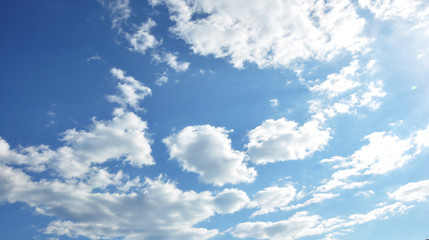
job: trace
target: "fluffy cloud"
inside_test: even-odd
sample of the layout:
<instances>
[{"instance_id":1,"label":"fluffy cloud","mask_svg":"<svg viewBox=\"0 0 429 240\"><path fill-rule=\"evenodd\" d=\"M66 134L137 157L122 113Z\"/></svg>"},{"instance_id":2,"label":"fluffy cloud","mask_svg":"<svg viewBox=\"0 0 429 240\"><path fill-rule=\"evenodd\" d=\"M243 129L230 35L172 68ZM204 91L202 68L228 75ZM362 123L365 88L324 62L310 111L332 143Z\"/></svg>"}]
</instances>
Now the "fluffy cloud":
<instances>
[{"instance_id":1,"label":"fluffy cloud","mask_svg":"<svg viewBox=\"0 0 429 240\"><path fill-rule=\"evenodd\" d=\"M51 222L44 231L46 234L65 235L72 237L84 236L92 239L119 238L128 240L147 239L207 239L219 234L216 229L211 230L203 228L195 228L194 225L216 214L232 213L241 209L249 200L245 193L236 189L226 189L216 194L208 192L181 191L174 183L160 179L145 179L139 188L134 191L126 193L93 192L91 187L82 182L62 182L58 180L42 180L38 182L31 181L30 177L20 170L0 165L0 200L11 202L23 202L34 208L38 213L59 218Z\"/></svg>"},{"instance_id":2,"label":"fluffy cloud","mask_svg":"<svg viewBox=\"0 0 429 240\"><path fill-rule=\"evenodd\" d=\"M229 1L225 0L217 1L151 0L151 5L166 4L170 12L170 18L175 24L169 30L186 41L194 52L203 55L211 54L219 58L228 58L235 67L242 68L245 62L254 63L262 68L269 67L287 66L294 61L311 58L320 59L330 59L344 50L352 52L361 51L366 45L369 40L361 35L366 20L359 17L353 4L345 0L325 1L321 0L289 1Z\"/></svg>"},{"instance_id":3,"label":"fluffy cloud","mask_svg":"<svg viewBox=\"0 0 429 240\"><path fill-rule=\"evenodd\" d=\"M146 137L147 123L141 120L136 114L129 112L124 112L120 109L117 109L112 120L104 121L98 121L93 118L93 125L89 131L70 129L64 132L61 140L66 144L54 150L45 145L14 149L10 149L9 145L5 140L0 139L0 163L22 165L28 170L39 172L48 169L52 170L64 177L69 178L78 178L89 172L91 166L104 163L111 160L119 160L127 162L134 166L139 167L154 164L151 154L150 140Z\"/></svg>"},{"instance_id":4,"label":"fluffy cloud","mask_svg":"<svg viewBox=\"0 0 429 240\"><path fill-rule=\"evenodd\" d=\"M128 106L133 108L136 110L140 110L139 104L140 100L143 100L146 96L151 95L151 89L143 85L138 81L131 76L126 76L124 71L116 68L112 68L110 72L115 77L120 81L117 86L120 91L120 95L110 95L107 97L110 102L115 102L119 104L124 108Z\"/></svg>"},{"instance_id":5,"label":"fluffy cloud","mask_svg":"<svg viewBox=\"0 0 429 240\"><path fill-rule=\"evenodd\" d=\"M176 159L184 170L197 173L202 181L219 186L229 183L235 184L241 182L253 182L256 176L256 171L252 168L248 168L245 163L245 153L231 148L231 141L228 137L228 131L224 128L207 125L202 125L198 126L188 126L179 132L168 137L163 140L168 148L171 159Z\"/></svg>"},{"instance_id":6,"label":"fluffy cloud","mask_svg":"<svg viewBox=\"0 0 429 240\"><path fill-rule=\"evenodd\" d=\"M142 54L145 54L148 49L154 48L160 45L161 42L156 39L151 33L150 35L150 29L156 25L156 24L153 20L149 18L147 21L148 22L144 22L138 27L137 31L133 34L126 33L125 36L129 42L131 46L131 50L138 52Z\"/></svg>"},{"instance_id":7,"label":"fluffy cloud","mask_svg":"<svg viewBox=\"0 0 429 240\"><path fill-rule=\"evenodd\" d=\"M412 182L400 187L400 188L392 193L389 193L388 196L399 201L403 201L407 202L412 201L427 201L429 196L429 180L421 180L423 181L416 182Z\"/></svg>"},{"instance_id":8,"label":"fluffy cloud","mask_svg":"<svg viewBox=\"0 0 429 240\"><path fill-rule=\"evenodd\" d=\"M257 164L263 164L282 161L302 159L308 156L314 152L322 149L327 143L330 138L330 134L329 129L323 129L318 121L312 119L300 127L295 121L289 121L284 118L281 118L277 120L270 119L266 120L259 126L252 130L248 134L249 142L246 146L249 157L251 161Z\"/></svg>"},{"instance_id":9,"label":"fluffy cloud","mask_svg":"<svg viewBox=\"0 0 429 240\"><path fill-rule=\"evenodd\" d=\"M178 58L177 54L175 54L167 52L162 52L161 54L155 53L152 54L152 58L155 62L159 63L161 62L166 63L166 64L177 72L182 72L187 71L190 65L190 63L188 62L181 62L176 59Z\"/></svg>"},{"instance_id":10,"label":"fluffy cloud","mask_svg":"<svg viewBox=\"0 0 429 240\"><path fill-rule=\"evenodd\" d=\"M291 185L283 187L274 186L266 188L263 190L256 193L253 198L253 204L260 209L252 214L252 217L259 215L268 213L276 211L276 210L289 204L295 197L296 193L296 189Z\"/></svg>"}]
</instances>

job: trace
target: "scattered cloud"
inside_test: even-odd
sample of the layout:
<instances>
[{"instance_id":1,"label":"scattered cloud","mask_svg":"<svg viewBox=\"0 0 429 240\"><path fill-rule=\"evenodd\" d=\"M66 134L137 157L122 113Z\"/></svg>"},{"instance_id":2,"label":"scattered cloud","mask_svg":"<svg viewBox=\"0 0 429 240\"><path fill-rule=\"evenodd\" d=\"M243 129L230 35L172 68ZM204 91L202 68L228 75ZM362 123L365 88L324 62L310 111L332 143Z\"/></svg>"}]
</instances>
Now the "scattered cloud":
<instances>
[{"instance_id":1,"label":"scattered cloud","mask_svg":"<svg viewBox=\"0 0 429 240\"><path fill-rule=\"evenodd\" d=\"M263 164L282 161L302 159L310 155L314 152L320 150L326 145L330 138L330 130L322 128L321 123L315 120L310 120L300 127L296 122L287 120L284 117L277 120L270 119L266 120L259 126L249 131L248 136L250 143L246 144L247 152L251 161L257 164Z\"/></svg>"},{"instance_id":2,"label":"scattered cloud","mask_svg":"<svg viewBox=\"0 0 429 240\"><path fill-rule=\"evenodd\" d=\"M218 58L227 58L236 68L242 68L245 62L257 64L260 68L271 67L287 67L294 61L310 59L329 60L343 51L356 52L363 50L369 40L361 35L366 21L357 15L354 4L344 0L338 0L327 2L322 0L298 2L264 1L213 1L153 0L149 2L154 6L165 3L170 12L170 19L176 24L171 27L170 31L186 41L194 52L201 55L212 55Z\"/></svg>"},{"instance_id":3,"label":"scattered cloud","mask_svg":"<svg viewBox=\"0 0 429 240\"><path fill-rule=\"evenodd\" d=\"M120 81L117 86L120 91L120 95L110 95L106 98L111 102L119 103L123 109L128 106L133 108L136 110L142 110L139 106L139 102L147 96L152 94L151 89L143 85L138 81L131 76L126 76L124 71L120 69L116 68L112 68L110 72L116 78Z\"/></svg>"},{"instance_id":4,"label":"scattered cloud","mask_svg":"<svg viewBox=\"0 0 429 240\"><path fill-rule=\"evenodd\" d=\"M200 125L198 126L189 126L183 129L178 133L165 138L163 141L168 148L170 159L176 159L185 171L197 173L203 182L210 183L219 186L229 183L234 184L241 182L253 182L257 174L254 168L248 168L245 163L246 157L245 153L231 148L231 141L228 137L228 132L225 128L219 127L215 127L208 125Z\"/></svg>"},{"instance_id":5,"label":"scattered cloud","mask_svg":"<svg viewBox=\"0 0 429 240\"><path fill-rule=\"evenodd\" d=\"M152 54L152 58L155 62L160 63L166 63L166 64L177 72L182 72L187 71L190 65L190 63L188 62L180 62L176 59L178 58L177 54L175 54L167 52L162 52L161 54L155 53Z\"/></svg>"},{"instance_id":6,"label":"scattered cloud","mask_svg":"<svg viewBox=\"0 0 429 240\"><path fill-rule=\"evenodd\" d=\"M168 82L168 75L167 77L166 73L163 73L162 75L158 77L158 78L155 82L156 85L161 86L166 83Z\"/></svg>"},{"instance_id":7,"label":"scattered cloud","mask_svg":"<svg viewBox=\"0 0 429 240\"><path fill-rule=\"evenodd\" d=\"M136 32L133 34L126 33L125 36L129 42L131 46L130 50L138 52L142 54L145 54L148 49L151 49L156 47L160 45L162 43L156 39L151 33L150 35L150 29L156 25L155 21L149 18L147 22L143 22L138 28Z\"/></svg>"},{"instance_id":8,"label":"scattered cloud","mask_svg":"<svg viewBox=\"0 0 429 240\"><path fill-rule=\"evenodd\" d=\"M270 99L269 102L272 107L275 107L279 105L279 100L277 99Z\"/></svg>"},{"instance_id":9,"label":"scattered cloud","mask_svg":"<svg viewBox=\"0 0 429 240\"><path fill-rule=\"evenodd\" d=\"M275 211L280 208L288 205L291 201L295 199L296 189L292 185L288 185L284 187L274 186L265 188L265 189L256 193L253 198L253 203L256 207L260 209L252 214L251 216L254 217L258 215L266 214Z\"/></svg>"}]
</instances>

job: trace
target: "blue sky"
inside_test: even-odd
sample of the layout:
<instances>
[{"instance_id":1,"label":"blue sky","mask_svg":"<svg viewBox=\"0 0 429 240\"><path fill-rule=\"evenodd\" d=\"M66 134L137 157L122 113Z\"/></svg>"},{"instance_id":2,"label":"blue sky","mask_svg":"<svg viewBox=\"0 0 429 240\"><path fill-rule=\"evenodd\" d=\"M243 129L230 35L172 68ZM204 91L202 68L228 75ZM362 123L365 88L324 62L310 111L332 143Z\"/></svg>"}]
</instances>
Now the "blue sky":
<instances>
[{"instance_id":1,"label":"blue sky","mask_svg":"<svg viewBox=\"0 0 429 240\"><path fill-rule=\"evenodd\" d=\"M428 104L429 50L429 4L421 0L245 1L171 0L6 1L0 4L0 239L117 239L130 240L153 239L257 239L286 240L425 239L429 237L427 226L429 207L429 108Z\"/></svg>"}]
</instances>

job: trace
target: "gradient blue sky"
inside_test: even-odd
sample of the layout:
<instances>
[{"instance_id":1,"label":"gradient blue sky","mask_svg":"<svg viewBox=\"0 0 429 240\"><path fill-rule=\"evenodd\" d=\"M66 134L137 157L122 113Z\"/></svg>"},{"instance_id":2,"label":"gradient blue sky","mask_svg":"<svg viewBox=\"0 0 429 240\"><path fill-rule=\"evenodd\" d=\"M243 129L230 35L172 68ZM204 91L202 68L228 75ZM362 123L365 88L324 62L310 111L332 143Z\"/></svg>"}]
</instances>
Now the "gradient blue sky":
<instances>
[{"instance_id":1,"label":"gradient blue sky","mask_svg":"<svg viewBox=\"0 0 429 240\"><path fill-rule=\"evenodd\" d=\"M336 240L387 239L428 239L429 187L429 84L429 6L424 0L306 0L302 1L284 0L261 1L251 0L168 0L18 1L4 0L0 5L0 238L9 240L22 239L116 239L131 240L154 239L198 240L205 239Z\"/></svg>"}]
</instances>

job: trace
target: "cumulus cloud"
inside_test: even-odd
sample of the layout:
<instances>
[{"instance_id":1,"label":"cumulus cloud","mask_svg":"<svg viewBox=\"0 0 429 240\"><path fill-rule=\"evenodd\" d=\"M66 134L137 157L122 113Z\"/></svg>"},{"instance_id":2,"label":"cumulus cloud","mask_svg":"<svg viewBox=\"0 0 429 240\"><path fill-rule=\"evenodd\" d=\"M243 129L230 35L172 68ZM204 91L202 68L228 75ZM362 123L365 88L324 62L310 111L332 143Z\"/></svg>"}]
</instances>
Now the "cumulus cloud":
<instances>
[{"instance_id":1,"label":"cumulus cloud","mask_svg":"<svg viewBox=\"0 0 429 240\"><path fill-rule=\"evenodd\" d=\"M268 213L273 212L280 208L288 205L291 201L295 199L296 189L292 185L288 185L284 187L273 186L265 188L265 189L256 193L253 198L253 203L256 207L260 209L252 214L252 217L259 215Z\"/></svg>"},{"instance_id":2,"label":"cumulus cloud","mask_svg":"<svg viewBox=\"0 0 429 240\"><path fill-rule=\"evenodd\" d=\"M228 132L225 128L219 127L215 127L208 125L200 125L198 126L188 126L179 132L168 137L163 140L169 151L170 159L176 159L184 170L197 173L202 181L219 186L229 183L235 184L241 182L253 182L256 176L256 172L254 168L248 168L245 163L246 157L245 153L231 148L231 141L228 137Z\"/></svg>"},{"instance_id":3,"label":"cumulus cloud","mask_svg":"<svg viewBox=\"0 0 429 240\"><path fill-rule=\"evenodd\" d=\"M138 28L136 32L132 34L126 33L125 36L129 42L131 46L130 50L138 52L142 54L145 54L148 49L151 49L156 47L160 45L162 43L156 39L154 35L150 34L150 29L156 25L155 21L149 18L147 22L143 22Z\"/></svg>"},{"instance_id":4,"label":"cumulus cloud","mask_svg":"<svg viewBox=\"0 0 429 240\"><path fill-rule=\"evenodd\" d=\"M151 95L151 89L143 85L138 81L131 76L126 76L124 71L120 69L116 68L112 68L110 72L116 78L120 81L117 86L120 92L119 95L110 95L106 98L111 102L114 102L119 104L124 108L128 106L133 108L136 110L140 110L139 103L142 99L143 100L146 96Z\"/></svg>"},{"instance_id":5,"label":"cumulus cloud","mask_svg":"<svg viewBox=\"0 0 429 240\"><path fill-rule=\"evenodd\" d=\"M217 229L209 229L193 226L196 224L216 214L223 214L232 213L241 209L249 200L245 192L235 189L225 189L215 195L209 191L204 192L184 191L178 189L174 183L161 179L145 179L137 190L127 193L92 192L90 187L83 182L64 182L57 180L42 180L38 182L32 181L30 177L20 170L5 166L0 164L0 200L11 202L23 202L34 208L40 214L59 218L53 221L44 229L44 233L55 235L64 235L75 238L81 236L93 239L106 239L121 238L129 240L146 239L193 239L198 240L211 238L218 234Z\"/></svg>"},{"instance_id":6,"label":"cumulus cloud","mask_svg":"<svg viewBox=\"0 0 429 240\"><path fill-rule=\"evenodd\" d=\"M287 120L284 117L276 120L270 119L266 120L259 126L248 132L249 143L246 144L247 152L251 161L257 164L263 164L282 161L302 159L310 155L314 152L322 149L327 143L330 138L330 130L322 128L320 122L315 120L311 120L299 127L296 122Z\"/></svg>"},{"instance_id":7,"label":"cumulus cloud","mask_svg":"<svg viewBox=\"0 0 429 240\"><path fill-rule=\"evenodd\" d=\"M91 166L104 163L113 160L118 160L128 162L132 165L138 167L154 164L151 154L150 140L147 136L147 123L143 121L135 114L131 112L124 112L120 109L117 109L112 120L100 121L93 119L93 124L89 131L70 129L65 131L62 135L62 140L65 144L55 150L51 150L49 146L43 145L15 149L11 149L8 143L4 140L0 139L0 163L22 165L29 170L39 172L49 169L53 170L62 176L68 178L78 178L89 172Z\"/></svg>"},{"instance_id":8,"label":"cumulus cloud","mask_svg":"<svg viewBox=\"0 0 429 240\"><path fill-rule=\"evenodd\" d=\"M186 41L195 53L203 55L212 55L218 58L227 58L236 68L242 68L245 62L257 64L260 68L271 67L289 66L294 61L313 58L321 60L331 59L342 51L357 52L365 48L368 39L361 36L366 21L357 15L355 5L345 0L325 1L321 0L289 1L229 1L225 0L217 1L151 0L152 5L166 4L170 12L170 19L176 24L171 27L170 31Z\"/></svg>"},{"instance_id":9,"label":"cumulus cloud","mask_svg":"<svg viewBox=\"0 0 429 240\"><path fill-rule=\"evenodd\" d=\"M166 64L177 72L182 72L187 71L190 65L190 63L188 62L181 62L176 59L178 58L177 54L175 54L168 52L163 52L159 54L158 53L154 53L152 54L152 58L155 62L160 63L166 63Z\"/></svg>"},{"instance_id":10,"label":"cumulus cloud","mask_svg":"<svg viewBox=\"0 0 429 240\"><path fill-rule=\"evenodd\" d=\"M395 199L399 201L407 202L412 201L427 201L429 196L429 180L421 180L423 181L416 182L412 182L400 187L400 188L395 191L391 193L388 193L389 197Z\"/></svg>"}]
</instances>

